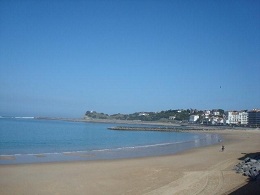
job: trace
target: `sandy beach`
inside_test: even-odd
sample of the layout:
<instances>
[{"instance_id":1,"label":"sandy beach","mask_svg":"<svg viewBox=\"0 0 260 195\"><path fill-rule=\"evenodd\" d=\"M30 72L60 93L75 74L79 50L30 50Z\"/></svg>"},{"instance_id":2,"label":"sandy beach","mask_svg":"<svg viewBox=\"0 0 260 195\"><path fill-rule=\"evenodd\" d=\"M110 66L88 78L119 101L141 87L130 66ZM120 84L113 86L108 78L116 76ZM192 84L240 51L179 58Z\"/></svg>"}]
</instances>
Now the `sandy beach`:
<instances>
[{"instance_id":1,"label":"sandy beach","mask_svg":"<svg viewBox=\"0 0 260 195\"><path fill-rule=\"evenodd\" d=\"M239 159L251 154L260 152L260 130L220 130L211 132L221 134L224 139L223 142L215 145L194 149L173 155L167 156L118 160L96 161L67 162L55 163L13 165L0 165L0 195L23 194L31 195L40 194L142 194L179 194L183 195L198 194L250 194L259 192L260 181L249 182L247 177L237 173L232 169L239 161ZM224 152L220 150L223 143L226 148Z\"/></svg>"}]
</instances>

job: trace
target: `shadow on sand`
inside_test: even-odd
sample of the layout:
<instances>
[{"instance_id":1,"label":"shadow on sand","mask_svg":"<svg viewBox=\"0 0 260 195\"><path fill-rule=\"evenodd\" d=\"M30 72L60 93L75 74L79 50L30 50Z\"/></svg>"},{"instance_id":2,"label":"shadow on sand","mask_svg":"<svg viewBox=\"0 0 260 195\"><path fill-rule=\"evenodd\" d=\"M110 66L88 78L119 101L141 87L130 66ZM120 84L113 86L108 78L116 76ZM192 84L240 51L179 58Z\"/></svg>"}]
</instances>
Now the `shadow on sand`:
<instances>
[{"instance_id":1,"label":"shadow on sand","mask_svg":"<svg viewBox=\"0 0 260 195\"><path fill-rule=\"evenodd\" d=\"M247 195L260 194L260 179L256 180L253 181L248 178L247 184L241 187L230 193L230 195ZM259 159L260 159L260 152L256 152L258 153L241 153L245 155L244 156L240 158L239 159L239 160L243 160L248 157L250 158Z\"/></svg>"}]
</instances>

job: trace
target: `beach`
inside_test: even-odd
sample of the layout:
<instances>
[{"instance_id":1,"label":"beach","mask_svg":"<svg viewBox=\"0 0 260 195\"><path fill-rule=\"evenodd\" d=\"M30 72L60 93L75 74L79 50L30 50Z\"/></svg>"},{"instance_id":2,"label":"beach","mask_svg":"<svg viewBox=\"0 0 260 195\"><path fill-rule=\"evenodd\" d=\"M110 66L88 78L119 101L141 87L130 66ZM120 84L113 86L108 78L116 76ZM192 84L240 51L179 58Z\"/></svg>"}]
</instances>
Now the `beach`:
<instances>
[{"instance_id":1,"label":"beach","mask_svg":"<svg viewBox=\"0 0 260 195\"><path fill-rule=\"evenodd\" d=\"M111 194L195 194L248 194L257 193L260 185L259 181L249 182L247 177L237 173L233 170L234 166L244 157L248 155L260 152L260 130L232 130L215 130L209 132L220 134L224 141L214 145L193 149L172 155L165 156L115 160L95 161L65 162L34 164L6 165L0 165L0 195L11 194ZM225 145L225 151L221 152L221 144Z\"/></svg>"}]
</instances>

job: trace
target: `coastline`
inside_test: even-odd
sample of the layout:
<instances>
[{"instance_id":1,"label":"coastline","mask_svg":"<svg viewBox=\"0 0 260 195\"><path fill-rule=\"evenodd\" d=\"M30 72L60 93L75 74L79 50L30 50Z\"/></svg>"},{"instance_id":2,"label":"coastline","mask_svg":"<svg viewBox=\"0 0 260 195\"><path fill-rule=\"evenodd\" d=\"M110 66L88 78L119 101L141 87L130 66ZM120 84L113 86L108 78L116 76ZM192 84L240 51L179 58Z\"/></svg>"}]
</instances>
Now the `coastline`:
<instances>
[{"instance_id":1,"label":"coastline","mask_svg":"<svg viewBox=\"0 0 260 195\"><path fill-rule=\"evenodd\" d=\"M62 162L85 161L110 160L123 159L142 158L156 156L160 156L171 155L188 150L195 148L204 147L209 145L213 145L221 142L222 138L219 134L203 132L199 133L194 131L189 133L180 131L181 132L175 132L175 136L179 136L176 134L189 134L195 136L190 140L186 140L175 142L170 142L131 146L127 146L115 148L108 148L89 150L80 150L56 152L48 152L21 154L17 153L17 154L0 155L0 165L31 164L41 163ZM159 132L168 132L164 130Z\"/></svg>"},{"instance_id":2,"label":"coastline","mask_svg":"<svg viewBox=\"0 0 260 195\"><path fill-rule=\"evenodd\" d=\"M176 137L180 137L177 134L189 134L194 137L189 139L181 141L181 139L178 141L174 141L175 133L171 134L173 137L173 139L169 139L163 142L151 142L146 144L126 145L111 147L96 148L88 150L89 149L84 150L84 148L76 149L59 150L54 151L50 150L42 151L37 150L26 152L21 152L3 153L0 156L0 164L22 164L41 163L56 162L79 161L92 160L90 161L98 160L102 160L132 158L137 158L151 156L160 156L173 154L189 149L218 143L222 138L217 135L209 134L207 132L210 128L204 129L206 128L198 125L191 127L187 125L165 125L162 123L154 125L154 123L150 123L145 125L142 124L122 125L128 129L130 127L139 127L144 128L148 131L157 131L170 133L167 131L177 129L176 133ZM84 122L80 121L75 121L71 119L59 118L42 118L43 120L68 121L75 124L79 122L84 125ZM109 128L115 125L118 125L118 123L106 123L107 132L111 133L109 132ZM197 134L196 129L204 133L200 135ZM146 136L151 133L140 133ZM222 127L217 127L218 128L224 128Z\"/></svg>"},{"instance_id":3,"label":"coastline","mask_svg":"<svg viewBox=\"0 0 260 195\"><path fill-rule=\"evenodd\" d=\"M84 194L87 192L90 194L199 194L210 194L214 191L217 194L228 194L238 192L245 187L248 193L259 190L259 187L248 187L248 178L240 174L235 173L233 168L244 156L255 153L259 153L260 143L260 130L213 130L208 133L215 133L221 135L224 139L223 143L199 148L196 148L172 155L163 156L116 160L70 162L35 164L13 165L0 165L0 194ZM220 146L224 144L226 148L224 152L220 152ZM257 186L260 185L258 180ZM202 131L197 132L202 134Z\"/></svg>"}]
</instances>

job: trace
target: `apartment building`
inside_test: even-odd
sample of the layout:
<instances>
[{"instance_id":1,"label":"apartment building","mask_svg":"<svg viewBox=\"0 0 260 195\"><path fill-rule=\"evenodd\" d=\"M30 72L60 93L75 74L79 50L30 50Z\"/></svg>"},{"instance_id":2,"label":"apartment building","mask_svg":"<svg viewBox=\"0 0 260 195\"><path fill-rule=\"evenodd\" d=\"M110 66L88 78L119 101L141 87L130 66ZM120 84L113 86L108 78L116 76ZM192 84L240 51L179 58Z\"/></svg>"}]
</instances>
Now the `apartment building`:
<instances>
[{"instance_id":1,"label":"apartment building","mask_svg":"<svg viewBox=\"0 0 260 195\"><path fill-rule=\"evenodd\" d=\"M260 127L260 110L251 110L253 111L249 111L248 114L248 125L252 127Z\"/></svg>"},{"instance_id":2,"label":"apartment building","mask_svg":"<svg viewBox=\"0 0 260 195\"><path fill-rule=\"evenodd\" d=\"M238 125L239 121L239 112L235 111L228 111L227 116L228 116L227 119L226 123L230 125Z\"/></svg>"},{"instance_id":3,"label":"apartment building","mask_svg":"<svg viewBox=\"0 0 260 195\"><path fill-rule=\"evenodd\" d=\"M244 111L229 111L227 114L227 119L226 123L230 125L247 125L248 123L248 113Z\"/></svg>"},{"instance_id":4,"label":"apartment building","mask_svg":"<svg viewBox=\"0 0 260 195\"><path fill-rule=\"evenodd\" d=\"M239 116L240 124L243 125L247 125L248 123L248 113L243 111L244 112L239 112Z\"/></svg>"}]
</instances>

